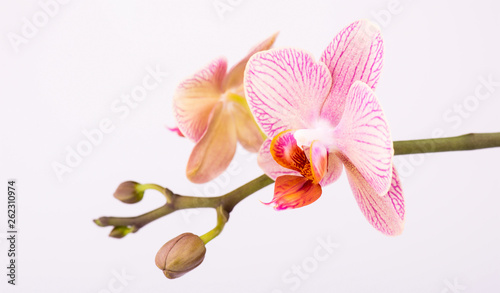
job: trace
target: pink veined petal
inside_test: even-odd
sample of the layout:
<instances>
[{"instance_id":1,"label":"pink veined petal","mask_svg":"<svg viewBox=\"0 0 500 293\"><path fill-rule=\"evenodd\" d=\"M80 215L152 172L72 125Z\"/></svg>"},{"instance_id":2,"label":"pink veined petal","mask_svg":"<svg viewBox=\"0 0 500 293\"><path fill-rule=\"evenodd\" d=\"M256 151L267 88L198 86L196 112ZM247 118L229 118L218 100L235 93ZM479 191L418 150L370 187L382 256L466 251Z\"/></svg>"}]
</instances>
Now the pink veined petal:
<instances>
[{"instance_id":1,"label":"pink veined petal","mask_svg":"<svg viewBox=\"0 0 500 293\"><path fill-rule=\"evenodd\" d=\"M225 58L222 57L214 60L191 77L185 80L178 85L174 97L174 114L179 128L184 135L190 139L196 142L200 139L207 128L210 115L215 105L220 99L222 92L222 81L225 75L227 67L227 63Z\"/></svg>"},{"instance_id":2,"label":"pink veined petal","mask_svg":"<svg viewBox=\"0 0 500 293\"><path fill-rule=\"evenodd\" d=\"M309 156L312 167L312 171L315 182L320 182L324 177L326 173L328 160L328 155L326 147L322 143L318 141L313 141L310 147L309 152Z\"/></svg>"},{"instance_id":3,"label":"pink veined petal","mask_svg":"<svg viewBox=\"0 0 500 293\"><path fill-rule=\"evenodd\" d=\"M317 200L322 195L322 189L320 185L316 184L304 177L300 176L295 176L285 175L277 178L275 183L274 196L272 201L265 204L274 204L274 208L277 210L292 209L302 207L310 204Z\"/></svg>"},{"instance_id":4,"label":"pink veined petal","mask_svg":"<svg viewBox=\"0 0 500 293\"><path fill-rule=\"evenodd\" d=\"M272 49L267 51L257 53L251 57L246 67L244 80L245 94L251 110L258 124L268 137L273 137L284 130L309 128L319 115L321 106L331 88L331 74L322 62L316 63L311 55L304 51L292 49Z\"/></svg>"},{"instance_id":5,"label":"pink veined petal","mask_svg":"<svg viewBox=\"0 0 500 293\"><path fill-rule=\"evenodd\" d=\"M225 90L232 88L238 88L243 85L243 81L244 71L247 63L251 56L260 51L268 50L273 45L278 33L276 33L271 36L251 49L249 53L238 63L230 69L224 79L222 88Z\"/></svg>"},{"instance_id":6,"label":"pink veined petal","mask_svg":"<svg viewBox=\"0 0 500 293\"><path fill-rule=\"evenodd\" d=\"M235 126L231 121L232 116L230 112L225 110L223 102L219 102L215 107L206 132L193 149L187 165L186 172L188 179L195 183L205 183L213 179L222 173L229 165L235 153L236 149L237 138Z\"/></svg>"},{"instance_id":7,"label":"pink veined petal","mask_svg":"<svg viewBox=\"0 0 500 293\"><path fill-rule=\"evenodd\" d=\"M274 159L270 151L270 147L272 140L267 138L263 143L259 151L257 160L258 164L265 173L268 176L274 180L276 180L277 177L285 175L290 175L301 176L299 172L286 168L278 164Z\"/></svg>"},{"instance_id":8,"label":"pink veined petal","mask_svg":"<svg viewBox=\"0 0 500 293\"><path fill-rule=\"evenodd\" d=\"M362 212L373 227L386 235L395 236L401 234L404 228L405 208L403 193L398 175L395 168L393 168L391 187L386 195L380 196L375 192L352 164L348 160L344 160L347 176L357 202Z\"/></svg>"},{"instance_id":9,"label":"pink veined petal","mask_svg":"<svg viewBox=\"0 0 500 293\"><path fill-rule=\"evenodd\" d=\"M386 196L388 196L390 199L392 203L393 207L398 215L400 220L404 223L405 217L405 207L404 196L402 188L402 185L395 167L394 165L392 169L393 171L391 185L391 187L388 192Z\"/></svg>"},{"instance_id":10,"label":"pink veined petal","mask_svg":"<svg viewBox=\"0 0 500 293\"><path fill-rule=\"evenodd\" d=\"M360 20L343 29L328 46L322 55L320 61L325 63L332 75L333 83L330 93L323 106L321 114L322 118L330 120L335 126L340 120L344 109L345 99L352 84L358 80L364 82L374 89L378 81L383 64L383 40L379 29L377 25L367 20Z\"/></svg>"},{"instance_id":11,"label":"pink veined petal","mask_svg":"<svg viewBox=\"0 0 500 293\"><path fill-rule=\"evenodd\" d=\"M334 131L335 144L339 151L349 159L367 181L377 194L382 195L386 194L390 187L392 172L392 168L393 146L389 129L382 109L375 95L369 86L360 81L354 83L348 94L344 113L341 120Z\"/></svg>"}]
</instances>

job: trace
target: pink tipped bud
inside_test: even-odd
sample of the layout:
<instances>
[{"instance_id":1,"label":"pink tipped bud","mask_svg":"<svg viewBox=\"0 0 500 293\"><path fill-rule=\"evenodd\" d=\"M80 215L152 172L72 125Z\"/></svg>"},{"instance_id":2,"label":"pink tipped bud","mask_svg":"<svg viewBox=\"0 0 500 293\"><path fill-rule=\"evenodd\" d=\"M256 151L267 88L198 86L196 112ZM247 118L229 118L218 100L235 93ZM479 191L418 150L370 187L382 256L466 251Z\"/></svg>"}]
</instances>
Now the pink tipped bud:
<instances>
[{"instance_id":1,"label":"pink tipped bud","mask_svg":"<svg viewBox=\"0 0 500 293\"><path fill-rule=\"evenodd\" d=\"M114 194L114 197L119 200L125 203L132 204L141 201L144 195L144 191L139 189L140 184L136 182L132 181L127 181L122 183L121 183L116 190Z\"/></svg>"},{"instance_id":2,"label":"pink tipped bud","mask_svg":"<svg viewBox=\"0 0 500 293\"><path fill-rule=\"evenodd\" d=\"M204 243L199 236L189 233L184 233L169 241L161 247L156 256L155 261L157 267L163 271L165 276L170 279L174 279L179 277L192 270L202 263L206 252L206 248Z\"/></svg>"}]
</instances>

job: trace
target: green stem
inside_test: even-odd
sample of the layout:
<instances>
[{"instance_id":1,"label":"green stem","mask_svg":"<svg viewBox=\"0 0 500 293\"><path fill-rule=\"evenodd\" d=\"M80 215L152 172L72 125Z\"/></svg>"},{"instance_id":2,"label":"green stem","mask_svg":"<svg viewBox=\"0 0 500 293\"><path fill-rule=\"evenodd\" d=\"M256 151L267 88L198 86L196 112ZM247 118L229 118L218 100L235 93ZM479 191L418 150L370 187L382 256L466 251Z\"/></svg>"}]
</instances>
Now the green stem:
<instances>
[{"instance_id":1,"label":"green stem","mask_svg":"<svg viewBox=\"0 0 500 293\"><path fill-rule=\"evenodd\" d=\"M228 214L230 213L236 204L255 192L274 182L273 180L266 175L261 175L261 176L234 190L222 196L216 197L201 197L185 196L173 194L171 203L168 203L163 206L144 214L134 217L101 217L93 221L100 227L112 226L118 227L116 226L132 227L132 232L136 232L141 228L151 222L178 210L193 208L216 208L221 206Z\"/></svg>"},{"instance_id":2,"label":"green stem","mask_svg":"<svg viewBox=\"0 0 500 293\"><path fill-rule=\"evenodd\" d=\"M244 199L250 195L263 188L275 182L274 180L264 174L236 189L228 193L222 197L223 205L226 211L230 213L237 204Z\"/></svg>"},{"instance_id":3,"label":"green stem","mask_svg":"<svg viewBox=\"0 0 500 293\"><path fill-rule=\"evenodd\" d=\"M139 192L143 192L148 189L151 189L156 190L163 194L169 203L172 202L173 192L168 189L156 184L138 184L136 188Z\"/></svg>"},{"instance_id":4,"label":"green stem","mask_svg":"<svg viewBox=\"0 0 500 293\"><path fill-rule=\"evenodd\" d=\"M93 221L99 226L104 227L109 226L113 226L117 227L119 226L128 227L132 228L132 232L136 232L141 228L151 222L169 214L175 211L168 203L154 210L136 217L101 217Z\"/></svg>"},{"instance_id":5,"label":"green stem","mask_svg":"<svg viewBox=\"0 0 500 293\"><path fill-rule=\"evenodd\" d=\"M221 206L220 206L216 209L217 213L217 226L205 234L201 236L200 237L202 241L206 244L213 239L219 235L222 231L225 225L228 220L229 213Z\"/></svg>"},{"instance_id":6,"label":"green stem","mask_svg":"<svg viewBox=\"0 0 500 293\"><path fill-rule=\"evenodd\" d=\"M445 138L427 139L403 141L395 141L394 144L395 155L401 155L421 153L446 152L453 151L474 150L487 148L500 147L500 133L471 133L464 135Z\"/></svg>"},{"instance_id":7,"label":"green stem","mask_svg":"<svg viewBox=\"0 0 500 293\"><path fill-rule=\"evenodd\" d=\"M211 240L219 234L227 221L229 214L237 204L250 195L274 182L272 179L265 175L262 175L257 178L234 190L224 195L216 197L201 197L185 196L174 194L169 190L158 185L154 184L145 184L146 189L153 189L158 190L164 194L167 199L167 203L163 206L152 211L136 217L102 217L94 221L97 225L102 226L128 227L132 228L132 232L137 232L140 228L153 221L177 210L192 208L213 208L217 210L218 220L216 227L202 236L205 243ZM421 153L456 151L481 149L485 148L500 147L500 133L473 133L460 136L445 138L428 139L404 141L394 141L394 147L395 155L403 155ZM224 220L221 215L227 215Z\"/></svg>"}]
</instances>

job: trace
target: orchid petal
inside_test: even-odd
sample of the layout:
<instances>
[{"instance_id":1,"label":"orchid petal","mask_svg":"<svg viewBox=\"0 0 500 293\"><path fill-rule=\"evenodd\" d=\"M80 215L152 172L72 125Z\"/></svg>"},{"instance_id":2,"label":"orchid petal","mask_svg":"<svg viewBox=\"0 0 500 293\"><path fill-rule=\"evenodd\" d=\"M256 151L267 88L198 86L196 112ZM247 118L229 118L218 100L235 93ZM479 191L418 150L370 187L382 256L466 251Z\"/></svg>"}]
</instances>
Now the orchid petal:
<instances>
[{"instance_id":1,"label":"orchid petal","mask_svg":"<svg viewBox=\"0 0 500 293\"><path fill-rule=\"evenodd\" d=\"M405 208L403 193L398 175L395 168L392 168L392 179L391 186L387 194L380 196L375 192L359 172L353 164L346 160L344 162L348 179L359 207L371 225L381 232L387 235L393 236L401 234L404 228Z\"/></svg>"},{"instance_id":2,"label":"orchid petal","mask_svg":"<svg viewBox=\"0 0 500 293\"><path fill-rule=\"evenodd\" d=\"M322 143L318 141L313 141L309 150L309 156L312 167L312 171L315 182L320 182L326 173L328 160L328 155L326 147Z\"/></svg>"},{"instance_id":3,"label":"orchid petal","mask_svg":"<svg viewBox=\"0 0 500 293\"><path fill-rule=\"evenodd\" d=\"M383 63L383 40L379 28L373 23L367 20L361 20L350 25L341 31L328 46L322 55L320 61L324 62L327 66L332 75L333 83L330 93L322 109L321 117L329 120L335 125L340 121L344 108L346 97L352 84L358 80L364 82L374 89L378 81L381 71Z\"/></svg>"},{"instance_id":4,"label":"orchid petal","mask_svg":"<svg viewBox=\"0 0 500 293\"><path fill-rule=\"evenodd\" d=\"M302 176L297 176L285 175L277 178L275 184L274 196L272 201L265 204L274 204L275 210L292 209L302 207L310 204L317 200L321 196L322 190L321 186Z\"/></svg>"},{"instance_id":5,"label":"orchid petal","mask_svg":"<svg viewBox=\"0 0 500 293\"><path fill-rule=\"evenodd\" d=\"M404 222L405 218L405 207L404 196L400 179L395 167L394 165L392 169L393 171L391 185L391 187L388 192L386 196L388 196L391 200L393 206L401 221Z\"/></svg>"},{"instance_id":6,"label":"orchid petal","mask_svg":"<svg viewBox=\"0 0 500 293\"><path fill-rule=\"evenodd\" d=\"M226 58L219 58L214 60L191 77L180 83L174 95L174 113L179 128L184 135L190 139L196 142L200 139L207 128L210 115L215 105L219 100L222 93L222 80L226 72L227 66Z\"/></svg>"},{"instance_id":7,"label":"orchid petal","mask_svg":"<svg viewBox=\"0 0 500 293\"><path fill-rule=\"evenodd\" d=\"M244 71L247 63L251 56L258 52L262 51L267 50L271 48L278 34L277 32L270 37L251 49L249 53L238 63L230 69L224 79L222 88L225 90L232 88L238 88L243 85L243 81Z\"/></svg>"},{"instance_id":8,"label":"orchid petal","mask_svg":"<svg viewBox=\"0 0 500 293\"><path fill-rule=\"evenodd\" d=\"M323 63L316 63L311 55L304 51L292 49L272 49L267 51L257 53L251 57L246 67L244 80L245 88L245 94L251 110L258 124L268 137L273 137L284 130L293 129L309 128L320 114L321 107L331 87L331 74Z\"/></svg>"},{"instance_id":9,"label":"orchid petal","mask_svg":"<svg viewBox=\"0 0 500 293\"><path fill-rule=\"evenodd\" d=\"M274 180L276 180L277 177L285 175L293 175L300 176L300 173L297 171L291 170L280 165L275 161L270 151L270 147L272 140L267 138L263 143L260 149L258 154L257 161L259 166L266 174L268 176Z\"/></svg>"},{"instance_id":10,"label":"orchid petal","mask_svg":"<svg viewBox=\"0 0 500 293\"><path fill-rule=\"evenodd\" d=\"M234 124L230 123L231 113L225 110L223 102L219 102L215 107L210 119L209 125L206 132L193 149L189 159L186 171L188 179L195 183L205 183L220 175L229 165L235 153L237 140L236 131Z\"/></svg>"},{"instance_id":11,"label":"orchid petal","mask_svg":"<svg viewBox=\"0 0 500 293\"><path fill-rule=\"evenodd\" d=\"M303 149L298 146L293 134L293 130L287 130L275 136L272 141L270 147L270 151L275 161L282 166L289 169L297 171L301 174L308 179L315 181L309 160L306 155Z\"/></svg>"},{"instance_id":12,"label":"orchid petal","mask_svg":"<svg viewBox=\"0 0 500 293\"><path fill-rule=\"evenodd\" d=\"M236 103L232 103L231 108L236 129L237 135L238 140L242 146L246 149L251 152L258 152L264 140L262 133L259 128L250 112L248 108L245 108L241 105Z\"/></svg>"},{"instance_id":13,"label":"orchid petal","mask_svg":"<svg viewBox=\"0 0 500 293\"><path fill-rule=\"evenodd\" d=\"M375 95L369 86L359 81L354 83L347 96L345 110L341 120L333 132L336 146L357 168L361 174L367 181L377 194L382 195L386 194L390 187L392 172L392 168L393 146L389 129L382 109Z\"/></svg>"}]
</instances>

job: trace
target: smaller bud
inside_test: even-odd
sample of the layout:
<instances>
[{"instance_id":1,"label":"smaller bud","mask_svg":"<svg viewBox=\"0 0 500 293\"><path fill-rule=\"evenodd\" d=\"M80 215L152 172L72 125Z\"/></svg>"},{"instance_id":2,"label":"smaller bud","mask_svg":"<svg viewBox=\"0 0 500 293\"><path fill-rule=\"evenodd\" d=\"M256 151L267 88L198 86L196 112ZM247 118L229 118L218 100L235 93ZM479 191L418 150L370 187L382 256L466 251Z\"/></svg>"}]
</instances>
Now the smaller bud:
<instances>
[{"instance_id":1,"label":"smaller bud","mask_svg":"<svg viewBox=\"0 0 500 293\"><path fill-rule=\"evenodd\" d=\"M117 226L113 228L109 235L109 237L116 238L122 238L124 237L132 231L132 228L124 226Z\"/></svg>"},{"instance_id":2,"label":"smaller bud","mask_svg":"<svg viewBox=\"0 0 500 293\"><path fill-rule=\"evenodd\" d=\"M133 181L128 181L121 183L116 190L113 196L117 199L125 203L132 204L141 201L144 195L144 190L140 189L141 184L138 183Z\"/></svg>"},{"instance_id":3,"label":"smaller bud","mask_svg":"<svg viewBox=\"0 0 500 293\"><path fill-rule=\"evenodd\" d=\"M93 222L97 225L101 227L105 227L106 225L103 224L101 220L101 218L97 219L94 219Z\"/></svg>"},{"instance_id":4,"label":"smaller bud","mask_svg":"<svg viewBox=\"0 0 500 293\"><path fill-rule=\"evenodd\" d=\"M169 241L161 247L156 256L155 261L157 267L162 270L165 276L170 279L174 279L180 277L200 265L204 259L206 251L205 243L201 239L200 237L191 233L184 233Z\"/></svg>"}]
</instances>

